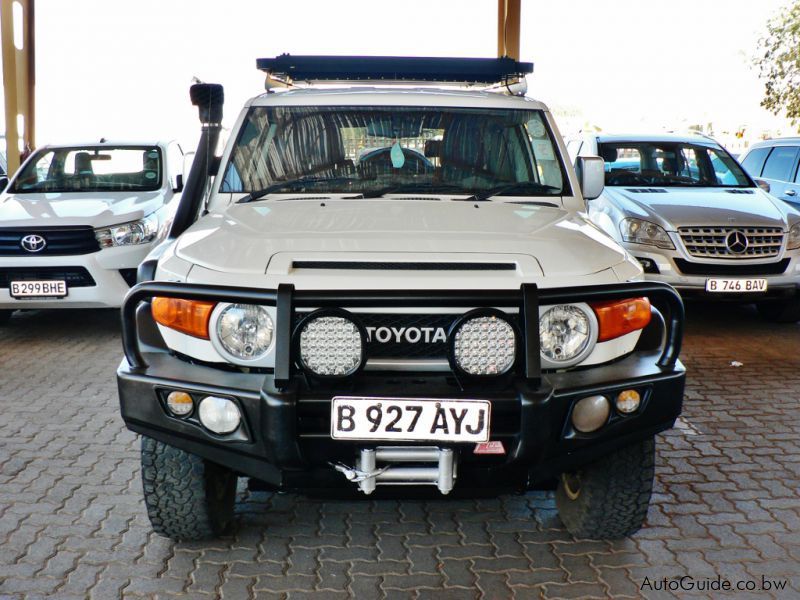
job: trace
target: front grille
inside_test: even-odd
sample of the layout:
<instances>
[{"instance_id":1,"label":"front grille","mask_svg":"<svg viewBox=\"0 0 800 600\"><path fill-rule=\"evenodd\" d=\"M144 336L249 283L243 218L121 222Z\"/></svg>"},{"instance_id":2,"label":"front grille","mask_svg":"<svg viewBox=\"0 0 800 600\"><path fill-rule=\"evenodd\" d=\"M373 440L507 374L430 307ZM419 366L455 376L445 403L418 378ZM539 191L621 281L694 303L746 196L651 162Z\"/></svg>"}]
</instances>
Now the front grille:
<instances>
[{"instance_id":1,"label":"front grille","mask_svg":"<svg viewBox=\"0 0 800 600\"><path fill-rule=\"evenodd\" d=\"M447 344L442 338L442 329L446 335L452 324L460 315L456 314L447 315L439 314L384 314L362 313L357 316L367 330L371 339L368 350L368 357L379 359L447 359ZM407 328L412 328L411 340L416 339L416 329L420 329L420 339L416 342L407 341L406 334Z\"/></svg>"},{"instance_id":2,"label":"front grille","mask_svg":"<svg viewBox=\"0 0 800 600\"><path fill-rule=\"evenodd\" d=\"M0 288L9 288L11 281L59 280L65 280L68 288L85 287L91 287L96 285L96 283L86 268L82 267L37 267L33 268L19 267L12 267L10 268L0 268Z\"/></svg>"},{"instance_id":3,"label":"front grille","mask_svg":"<svg viewBox=\"0 0 800 600\"><path fill-rule=\"evenodd\" d=\"M483 271L506 270L516 270L516 264L512 263L453 262L420 262L356 261L293 261L292 265L293 269L320 269L343 270L408 270L431 271Z\"/></svg>"},{"instance_id":4,"label":"front grille","mask_svg":"<svg viewBox=\"0 0 800 600\"><path fill-rule=\"evenodd\" d=\"M688 275L723 276L746 276L775 275L784 273L789 265L790 259L787 258L780 261L766 264L713 264L693 263L683 259L675 259L674 261L676 266L681 273Z\"/></svg>"},{"instance_id":5,"label":"front grille","mask_svg":"<svg viewBox=\"0 0 800 600\"><path fill-rule=\"evenodd\" d=\"M86 226L84 227L60 227L0 228L0 256L32 256L81 255L99 251L100 247L92 227ZM23 249L21 242L24 237L30 235L38 235L45 239L46 245L43 250L33 253Z\"/></svg>"},{"instance_id":6,"label":"front grille","mask_svg":"<svg viewBox=\"0 0 800 600\"><path fill-rule=\"evenodd\" d=\"M694 227L682 227L678 230L682 241L688 253L692 256L702 258L723 258L727 259L750 258L765 258L778 256L782 246L784 234L782 228L770 227L698 226ZM729 247L727 241L730 235L737 232L744 234L747 242L746 247L740 252L733 252Z\"/></svg>"}]
</instances>

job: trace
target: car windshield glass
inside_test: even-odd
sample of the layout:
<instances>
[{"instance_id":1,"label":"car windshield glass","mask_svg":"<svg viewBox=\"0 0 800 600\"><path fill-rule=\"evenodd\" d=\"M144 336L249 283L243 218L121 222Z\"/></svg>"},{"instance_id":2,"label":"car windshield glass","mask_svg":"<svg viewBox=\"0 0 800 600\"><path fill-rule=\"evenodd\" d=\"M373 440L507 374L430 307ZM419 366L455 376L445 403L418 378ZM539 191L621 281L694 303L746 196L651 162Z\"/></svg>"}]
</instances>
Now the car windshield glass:
<instances>
[{"instance_id":1,"label":"car windshield glass","mask_svg":"<svg viewBox=\"0 0 800 600\"><path fill-rule=\"evenodd\" d=\"M558 196L567 193L563 166L542 112L538 110L517 110L380 106L291 107L252 107L244 121L224 172L220 192L249 193L254 198L267 193L349 193L372 197L393 193L414 194L472 194L513 184L539 184L509 188L509 196Z\"/></svg>"},{"instance_id":2,"label":"car windshield glass","mask_svg":"<svg viewBox=\"0 0 800 600\"><path fill-rule=\"evenodd\" d=\"M23 167L9 191L13 193L117 191L139 191L156 190L160 188L162 176L162 157L158 147L101 147L58 148L41 150Z\"/></svg>"},{"instance_id":3,"label":"car windshield glass","mask_svg":"<svg viewBox=\"0 0 800 600\"><path fill-rule=\"evenodd\" d=\"M598 152L605 161L605 184L611 186L660 186L751 187L754 185L736 161L721 148L696 144L679 142L616 142L598 144Z\"/></svg>"}]
</instances>

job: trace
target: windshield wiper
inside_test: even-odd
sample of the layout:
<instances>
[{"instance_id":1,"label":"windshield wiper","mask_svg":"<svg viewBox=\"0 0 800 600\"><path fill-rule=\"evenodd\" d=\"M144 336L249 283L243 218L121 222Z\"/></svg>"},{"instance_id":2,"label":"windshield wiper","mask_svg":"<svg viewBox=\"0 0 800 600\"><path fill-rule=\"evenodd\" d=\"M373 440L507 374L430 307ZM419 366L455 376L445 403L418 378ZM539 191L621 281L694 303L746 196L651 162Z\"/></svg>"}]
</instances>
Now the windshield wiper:
<instances>
[{"instance_id":1,"label":"windshield wiper","mask_svg":"<svg viewBox=\"0 0 800 600\"><path fill-rule=\"evenodd\" d=\"M388 186L374 190L363 192L364 198L378 198L395 193L412 193L416 192L420 193L433 194L440 192L446 192L467 193L462 186L454 184L430 183L405 183Z\"/></svg>"},{"instance_id":2,"label":"windshield wiper","mask_svg":"<svg viewBox=\"0 0 800 600\"><path fill-rule=\"evenodd\" d=\"M257 200L269 194L284 190L295 191L293 190L302 189L305 185L310 184L354 181L358 181L358 178L346 177L334 177L330 178L320 177L302 177L293 180L278 182L263 189L251 192L239 200L238 203L245 203Z\"/></svg>"},{"instance_id":3,"label":"windshield wiper","mask_svg":"<svg viewBox=\"0 0 800 600\"><path fill-rule=\"evenodd\" d=\"M495 196L504 195L513 192L525 190L540 191L559 191L559 188L552 186L535 182L517 182L481 191L461 200L466 201L487 201Z\"/></svg>"}]
</instances>

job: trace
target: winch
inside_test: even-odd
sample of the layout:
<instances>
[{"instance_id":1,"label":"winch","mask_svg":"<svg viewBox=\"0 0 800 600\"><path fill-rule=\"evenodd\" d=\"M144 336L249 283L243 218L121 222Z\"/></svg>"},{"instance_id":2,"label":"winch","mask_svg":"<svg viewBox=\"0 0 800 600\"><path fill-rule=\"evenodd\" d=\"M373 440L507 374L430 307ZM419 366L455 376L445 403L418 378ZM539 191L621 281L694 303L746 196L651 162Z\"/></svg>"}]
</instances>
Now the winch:
<instances>
[{"instance_id":1,"label":"winch","mask_svg":"<svg viewBox=\"0 0 800 600\"><path fill-rule=\"evenodd\" d=\"M360 450L355 467L339 464L332 465L349 480L357 484L360 490L366 494L371 494L378 485L435 485L442 494L446 495L452 490L457 476L455 453L452 448L399 446L381 446L373 448L364 448Z\"/></svg>"}]
</instances>

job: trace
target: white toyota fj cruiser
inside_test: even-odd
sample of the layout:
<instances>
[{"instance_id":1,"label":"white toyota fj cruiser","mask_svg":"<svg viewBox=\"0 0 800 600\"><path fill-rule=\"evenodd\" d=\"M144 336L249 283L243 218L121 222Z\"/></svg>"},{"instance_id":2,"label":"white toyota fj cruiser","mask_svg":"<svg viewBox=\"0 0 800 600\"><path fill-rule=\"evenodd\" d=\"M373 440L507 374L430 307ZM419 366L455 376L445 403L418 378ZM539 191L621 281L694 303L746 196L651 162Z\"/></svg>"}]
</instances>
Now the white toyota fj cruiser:
<instances>
[{"instance_id":1,"label":"white toyota fj cruiser","mask_svg":"<svg viewBox=\"0 0 800 600\"><path fill-rule=\"evenodd\" d=\"M669 285L643 282L640 264L584 217L585 202L603 191L603 160L585 156L574 171L550 113L540 102L512 94L532 65L507 59L451 59L283 56L257 61L271 85L288 85L247 102L222 157L213 156L222 117L222 86L200 83L191 89L204 129L169 239L145 261L122 310L125 358L118 371L122 415L129 428L142 434L142 473L147 509L156 532L181 540L223 534L231 525L238 476L261 489L310 491L340 487L385 495L388 486L431 486L446 495L556 488L561 520L576 537L614 538L635 532L645 520L654 474L654 435L672 426L682 406L684 370L678 359L684 313L679 297ZM328 87L298 85L318 81L340 82Z\"/></svg>"}]
</instances>

